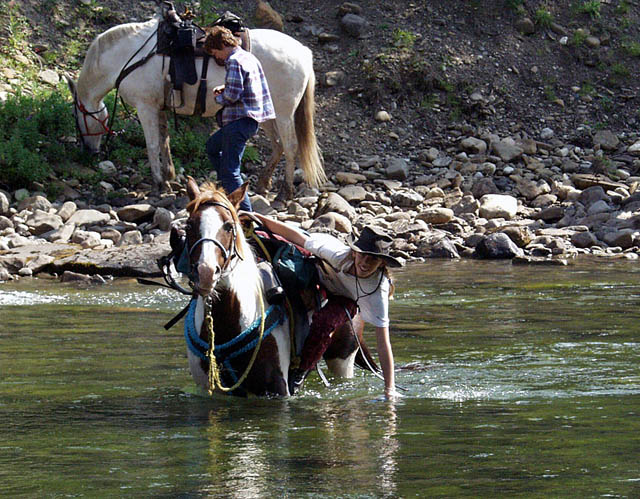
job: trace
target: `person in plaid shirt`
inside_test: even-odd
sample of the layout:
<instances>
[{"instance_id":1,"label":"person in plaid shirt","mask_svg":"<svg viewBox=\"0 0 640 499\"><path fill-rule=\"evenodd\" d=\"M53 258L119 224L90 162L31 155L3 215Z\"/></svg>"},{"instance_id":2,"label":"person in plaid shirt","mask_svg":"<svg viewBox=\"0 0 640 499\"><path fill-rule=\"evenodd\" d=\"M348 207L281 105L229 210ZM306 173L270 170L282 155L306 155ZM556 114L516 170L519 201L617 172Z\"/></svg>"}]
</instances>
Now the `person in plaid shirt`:
<instances>
[{"instance_id":1,"label":"person in plaid shirt","mask_svg":"<svg viewBox=\"0 0 640 499\"><path fill-rule=\"evenodd\" d=\"M216 102L223 107L217 116L220 129L210 136L206 144L206 151L220 182L228 194L242 185L240 167L247 140L257 132L259 123L276 118L273 104L266 79L261 64L255 56L239 47L240 43L230 30L219 25L207 31L203 49L220 64L224 64L226 70L225 85L219 86L213 89ZM246 211L251 211L251 205L247 194L239 207Z\"/></svg>"}]
</instances>

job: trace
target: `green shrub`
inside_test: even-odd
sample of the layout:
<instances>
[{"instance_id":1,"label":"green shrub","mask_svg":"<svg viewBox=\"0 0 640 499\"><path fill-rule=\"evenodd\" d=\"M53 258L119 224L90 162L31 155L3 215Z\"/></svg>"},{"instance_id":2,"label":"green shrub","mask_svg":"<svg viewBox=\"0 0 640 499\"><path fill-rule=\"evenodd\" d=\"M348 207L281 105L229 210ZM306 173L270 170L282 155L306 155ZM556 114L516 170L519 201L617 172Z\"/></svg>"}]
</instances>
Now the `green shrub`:
<instances>
[{"instance_id":1,"label":"green shrub","mask_svg":"<svg viewBox=\"0 0 640 499\"><path fill-rule=\"evenodd\" d=\"M543 8L536 9L535 18L535 23L540 26L544 28L548 27L552 24L553 20L553 16L551 12L547 9Z\"/></svg>"},{"instance_id":2,"label":"green shrub","mask_svg":"<svg viewBox=\"0 0 640 499\"><path fill-rule=\"evenodd\" d=\"M640 42L634 41L628 41L624 43L623 42L623 47L628 54L633 57L640 57Z\"/></svg>"},{"instance_id":3,"label":"green shrub","mask_svg":"<svg viewBox=\"0 0 640 499\"><path fill-rule=\"evenodd\" d=\"M412 32L400 29L396 29L393 33L393 38L394 44L398 47L409 49L413 48L416 39L416 35Z\"/></svg>"},{"instance_id":4,"label":"green shrub","mask_svg":"<svg viewBox=\"0 0 640 499\"><path fill-rule=\"evenodd\" d=\"M61 142L59 138L74 134L73 117L69 105L61 94L53 92L47 95L35 96L18 95L9 97L5 102L0 103L0 184L9 188L15 188L27 185L34 181L43 182L52 171L52 164L68 161L77 155L75 148Z\"/></svg>"},{"instance_id":5,"label":"green shrub","mask_svg":"<svg viewBox=\"0 0 640 499\"><path fill-rule=\"evenodd\" d=\"M578 12L582 13L587 14L593 19L601 17L601 0L583 0L578 6Z\"/></svg>"}]
</instances>

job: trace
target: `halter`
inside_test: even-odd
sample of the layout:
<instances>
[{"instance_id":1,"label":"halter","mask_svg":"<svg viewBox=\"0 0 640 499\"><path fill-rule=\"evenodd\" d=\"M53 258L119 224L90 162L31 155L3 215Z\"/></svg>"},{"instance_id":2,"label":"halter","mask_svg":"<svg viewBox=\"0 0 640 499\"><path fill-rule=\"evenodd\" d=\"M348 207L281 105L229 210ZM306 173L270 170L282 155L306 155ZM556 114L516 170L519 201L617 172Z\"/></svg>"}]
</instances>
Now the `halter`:
<instances>
[{"instance_id":1,"label":"halter","mask_svg":"<svg viewBox=\"0 0 640 499\"><path fill-rule=\"evenodd\" d=\"M228 268L232 260L237 257L241 260L243 260L238 251L237 244L237 237L236 226L235 222L232 226L232 244L230 248L225 248L223 244L217 239L204 237L199 239L190 247L186 246L188 252L189 260L193 252L198 246L204 242L211 242L220 249L223 257L222 275L230 273L234 268ZM202 206L210 206L221 207L232 213L232 211L230 207L223 203L215 201L204 202ZM194 277L197 277L197 268L195 268L189 276L192 281Z\"/></svg>"},{"instance_id":2,"label":"halter","mask_svg":"<svg viewBox=\"0 0 640 499\"><path fill-rule=\"evenodd\" d=\"M75 107L82 115L85 127L85 132L82 131L79 125L77 112L75 113L76 121L76 128L81 137L111 135L116 133L108 126L109 115L107 114L104 119L97 118L96 115L107 109L105 103L99 110L93 111L88 111L82 102L78 99L76 91L74 93L74 103ZM89 133L88 118L90 118L98 122L101 126L102 130L93 133Z\"/></svg>"}]
</instances>

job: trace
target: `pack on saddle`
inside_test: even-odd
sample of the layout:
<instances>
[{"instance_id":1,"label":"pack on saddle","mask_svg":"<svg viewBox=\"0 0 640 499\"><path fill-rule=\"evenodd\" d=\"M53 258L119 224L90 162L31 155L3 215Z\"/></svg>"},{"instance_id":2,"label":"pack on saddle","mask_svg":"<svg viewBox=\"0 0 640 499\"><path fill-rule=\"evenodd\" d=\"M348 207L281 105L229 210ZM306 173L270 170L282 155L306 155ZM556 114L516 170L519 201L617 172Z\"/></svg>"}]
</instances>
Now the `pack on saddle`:
<instances>
[{"instance_id":1,"label":"pack on saddle","mask_svg":"<svg viewBox=\"0 0 640 499\"><path fill-rule=\"evenodd\" d=\"M156 53L170 58L169 67L170 87L168 83L165 90L165 104L171 108L176 109L184 107L183 84L194 85L200 81L193 115L202 115L206 109L207 75L209 60L210 56L203 50L204 40L206 36L206 31L193 22L194 15L187 7L180 16L175 9L172 2L164 1L162 5L162 17L157 33L157 46ZM240 17L226 10L211 26L222 26L229 29L235 36L239 38L243 49L250 51L250 42L249 33ZM200 78L196 70L196 58L202 58L202 68Z\"/></svg>"}]
</instances>

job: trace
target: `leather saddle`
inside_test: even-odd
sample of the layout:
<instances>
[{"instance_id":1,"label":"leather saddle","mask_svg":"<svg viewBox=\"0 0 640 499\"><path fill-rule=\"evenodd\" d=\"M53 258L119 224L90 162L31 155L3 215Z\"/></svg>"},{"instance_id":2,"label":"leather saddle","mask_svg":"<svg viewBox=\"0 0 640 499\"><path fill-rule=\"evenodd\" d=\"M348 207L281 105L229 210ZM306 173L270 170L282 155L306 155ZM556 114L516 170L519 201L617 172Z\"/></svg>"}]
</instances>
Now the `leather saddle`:
<instances>
[{"instance_id":1,"label":"leather saddle","mask_svg":"<svg viewBox=\"0 0 640 499\"><path fill-rule=\"evenodd\" d=\"M171 83L172 99L164 99L173 103L169 106L177 109L185 105L182 90L184 84L193 85L198 82L198 75L196 69L196 56L203 59L202 73L200 77L200 85L194 114L201 114L205 112L206 94L206 78L210 56L204 52L203 48L206 32L192 21L194 15L187 9L179 16L172 3L167 1L162 3L162 17L157 34L157 54L170 57L169 72ZM227 27L241 40L241 47L250 52L250 40L248 31L239 17L227 11L214 22L213 26L217 25Z\"/></svg>"}]
</instances>

